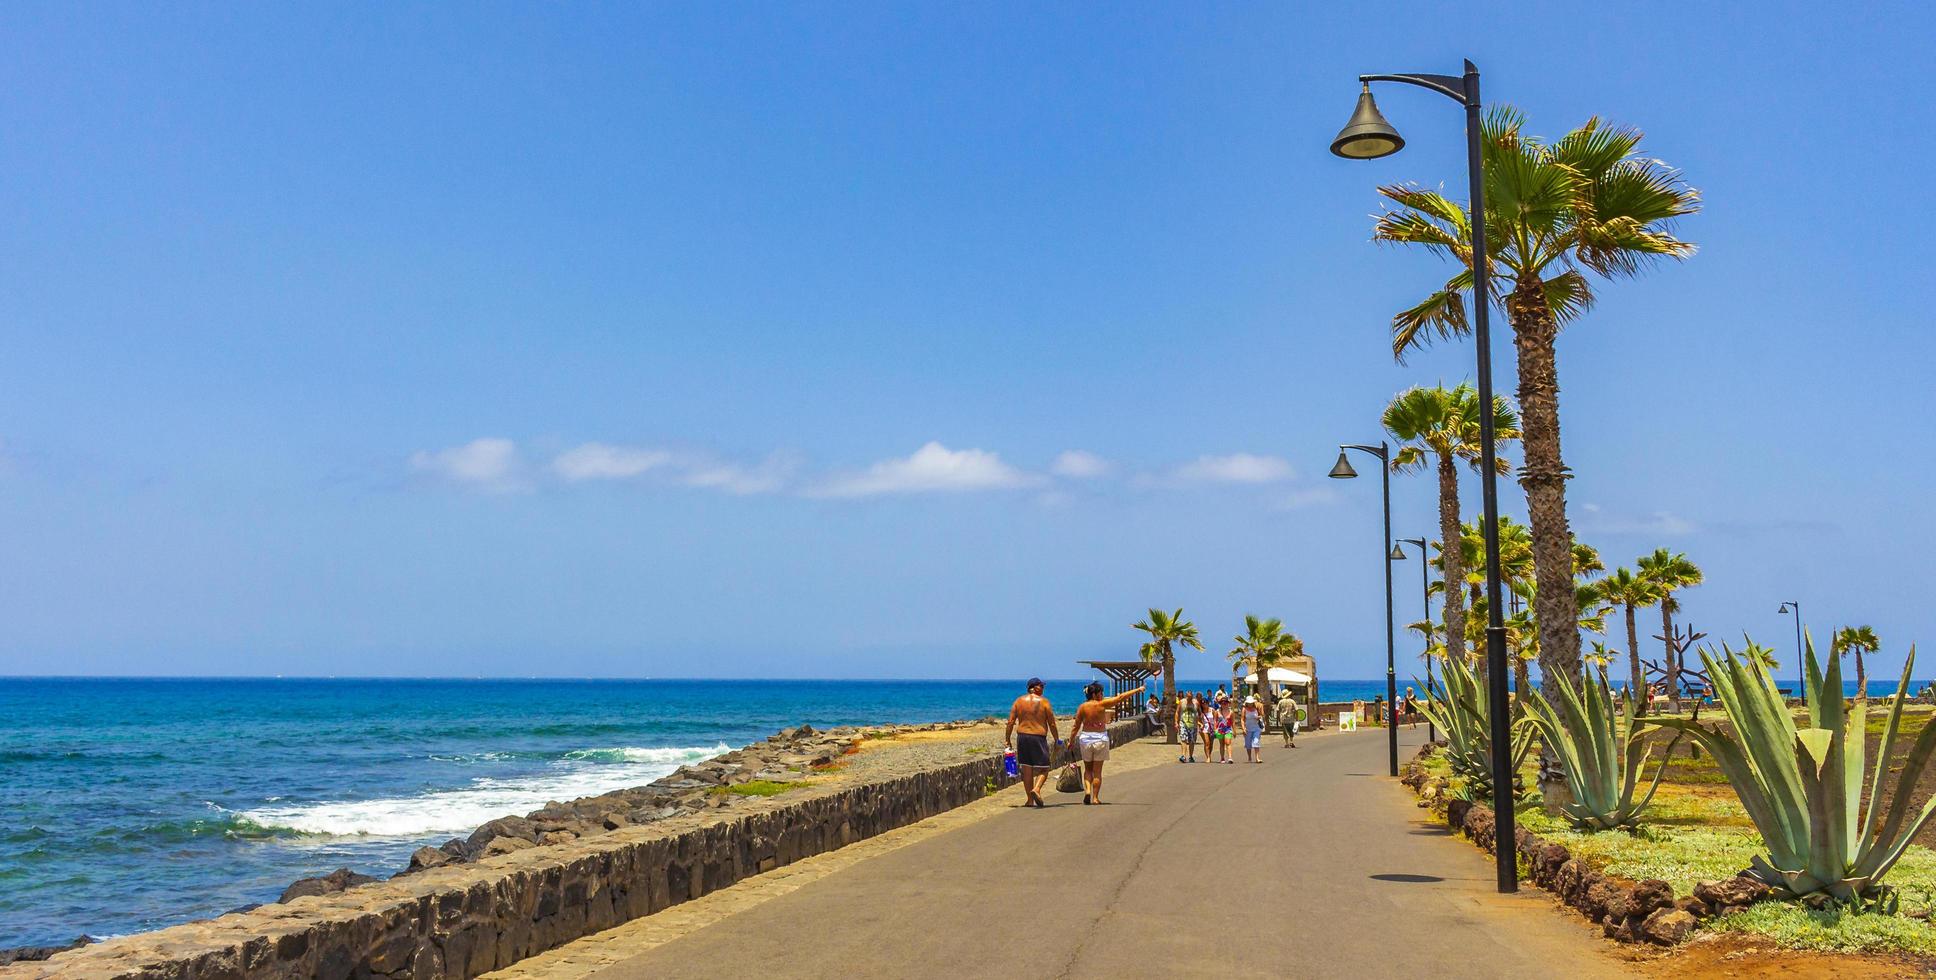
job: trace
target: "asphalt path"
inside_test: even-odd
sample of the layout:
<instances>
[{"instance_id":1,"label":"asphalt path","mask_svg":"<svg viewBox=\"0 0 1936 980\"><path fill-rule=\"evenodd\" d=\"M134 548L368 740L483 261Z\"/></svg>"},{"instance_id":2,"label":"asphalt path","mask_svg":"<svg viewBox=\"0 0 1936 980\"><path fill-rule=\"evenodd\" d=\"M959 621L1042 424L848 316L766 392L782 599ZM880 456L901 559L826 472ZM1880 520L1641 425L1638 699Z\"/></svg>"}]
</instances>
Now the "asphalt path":
<instances>
[{"instance_id":1,"label":"asphalt path","mask_svg":"<svg viewBox=\"0 0 1936 980\"><path fill-rule=\"evenodd\" d=\"M1263 765L1160 764L1107 779L1104 806L1083 806L1080 797L1049 792L1047 810L1013 809L873 858L595 972L603 980L749 976L855 978L952 977L1506 977L1562 974L1572 980L1633 976L1592 927L1530 887L1514 897L1495 894L1490 856L1428 822L1404 789L1388 776L1382 731L1307 736L1295 751L1269 746ZM1423 729L1401 732L1409 746L1421 741Z\"/></svg>"}]
</instances>

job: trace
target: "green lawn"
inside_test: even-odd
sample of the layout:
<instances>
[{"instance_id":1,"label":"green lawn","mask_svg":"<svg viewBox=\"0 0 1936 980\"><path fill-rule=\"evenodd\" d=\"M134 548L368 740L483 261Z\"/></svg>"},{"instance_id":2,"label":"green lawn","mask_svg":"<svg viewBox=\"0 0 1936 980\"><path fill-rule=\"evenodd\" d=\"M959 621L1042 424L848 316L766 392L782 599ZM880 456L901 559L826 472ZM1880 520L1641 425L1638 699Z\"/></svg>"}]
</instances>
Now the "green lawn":
<instances>
[{"instance_id":1,"label":"green lawn","mask_svg":"<svg viewBox=\"0 0 1936 980\"><path fill-rule=\"evenodd\" d=\"M807 785L805 781L776 781L755 779L747 782L714 787L709 792L714 795L728 794L733 795L769 797Z\"/></svg>"}]
</instances>

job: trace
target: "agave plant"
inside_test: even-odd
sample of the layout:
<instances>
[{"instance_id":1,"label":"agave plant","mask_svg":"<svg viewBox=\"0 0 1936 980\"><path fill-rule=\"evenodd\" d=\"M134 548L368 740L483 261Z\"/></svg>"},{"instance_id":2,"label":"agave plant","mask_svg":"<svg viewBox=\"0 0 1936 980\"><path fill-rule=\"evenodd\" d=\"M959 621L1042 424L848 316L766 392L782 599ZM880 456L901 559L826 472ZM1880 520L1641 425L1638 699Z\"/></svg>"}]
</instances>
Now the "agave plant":
<instances>
[{"instance_id":1,"label":"agave plant","mask_svg":"<svg viewBox=\"0 0 1936 980\"><path fill-rule=\"evenodd\" d=\"M1518 721L1518 726L1538 733L1547 750L1558 758L1571 799L1560 807L1583 830L1602 830L1634 826L1659 787L1666 769L1663 763L1642 797L1635 798L1639 777L1654 749L1643 736L1647 723L1638 716L1631 698L1616 712L1604 667L1590 674L1583 691L1564 675L1555 675L1553 687L1558 695L1557 707L1538 691L1526 692L1527 714ZM1671 754L1674 743L1670 742L1662 759Z\"/></svg>"},{"instance_id":2,"label":"agave plant","mask_svg":"<svg viewBox=\"0 0 1936 980\"><path fill-rule=\"evenodd\" d=\"M1654 724L1683 731L1711 751L1760 832L1769 853L1751 860L1751 874L1791 897L1822 895L1847 903L1882 895L1881 881L1936 810L1936 798L1911 814L1912 792L1936 752L1936 723L1924 727L1905 757L1894 789L1884 806L1883 782L1894 754L1916 653L1911 649L1885 725L1873 774L1866 773L1867 704L1859 701L1851 711L1845 706L1839 657L1831 657L1824 675L1811 641L1805 645L1805 703L1810 727L1799 727L1764 666L1725 647L1720 658L1704 647L1700 654L1732 723L1732 731L1706 727L1690 719L1656 718Z\"/></svg>"},{"instance_id":3,"label":"agave plant","mask_svg":"<svg viewBox=\"0 0 1936 980\"><path fill-rule=\"evenodd\" d=\"M1492 798L1488 697L1484 687L1464 657L1448 657L1443 662L1443 672L1436 690L1430 691L1420 708L1447 738L1447 758L1455 776L1462 777L1474 798ZM1516 772L1532 743L1529 731L1522 737L1516 733L1511 743L1513 766Z\"/></svg>"}]
</instances>

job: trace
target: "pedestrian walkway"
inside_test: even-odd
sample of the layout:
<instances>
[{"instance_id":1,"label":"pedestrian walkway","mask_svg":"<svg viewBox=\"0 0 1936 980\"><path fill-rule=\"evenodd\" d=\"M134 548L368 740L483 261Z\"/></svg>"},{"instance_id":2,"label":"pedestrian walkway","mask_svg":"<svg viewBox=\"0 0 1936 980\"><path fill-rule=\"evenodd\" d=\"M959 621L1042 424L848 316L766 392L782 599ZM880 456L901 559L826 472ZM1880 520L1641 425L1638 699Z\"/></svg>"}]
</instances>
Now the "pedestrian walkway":
<instances>
[{"instance_id":1,"label":"pedestrian walkway","mask_svg":"<svg viewBox=\"0 0 1936 980\"><path fill-rule=\"evenodd\" d=\"M1149 740L1118 751L1105 787L1106 807L1083 807L1079 796L1048 793L1049 809L1022 809L1014 789L891 834L794 865L561 948L501 972L507 978L594 976L607 980L745 975L852 978L934 976L1070 977L1175 976L1330 977L1355 974L1486 978L1563 972L1572 980L1634 975L1585 921L1557 912L1543 893L1495 894L1490 857L1426 822L1403 789L1386 776L1383 731L1307 736L1295 752L1267 742L1264 765L1178 765L1163 745ZM1423 730L1402 733L1416 744Z\"/></svg>"}]
</instances>

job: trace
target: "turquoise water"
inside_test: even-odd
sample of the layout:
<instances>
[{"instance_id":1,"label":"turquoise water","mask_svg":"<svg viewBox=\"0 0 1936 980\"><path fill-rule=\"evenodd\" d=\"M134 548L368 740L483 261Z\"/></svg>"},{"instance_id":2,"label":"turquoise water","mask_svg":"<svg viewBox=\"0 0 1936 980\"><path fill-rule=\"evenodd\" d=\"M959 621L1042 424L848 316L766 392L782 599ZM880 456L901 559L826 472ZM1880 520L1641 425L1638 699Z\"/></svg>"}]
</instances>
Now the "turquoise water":
<instances>
[{"instance_id":1,"label":"turquoise water","mask_svg":"<svg viewBox=\"0 0 1936 980\"><path fill-rule=\"evenodd\" d=\"M413 848L463 835L489 819L560 800L643 784L689 762L762 738L784 726L940 721L1003 714L1018 691L1017 682L883 682L37 679L0 680L0 947L147 930L274 899L294 879L344 866L383 877L401 868ZM1370 696L1383 682L1324 682L1325 697ZM1057 681L1048 688L1052 701L1073 706L1081 681Z\"/></svg>"}]
</instances>

